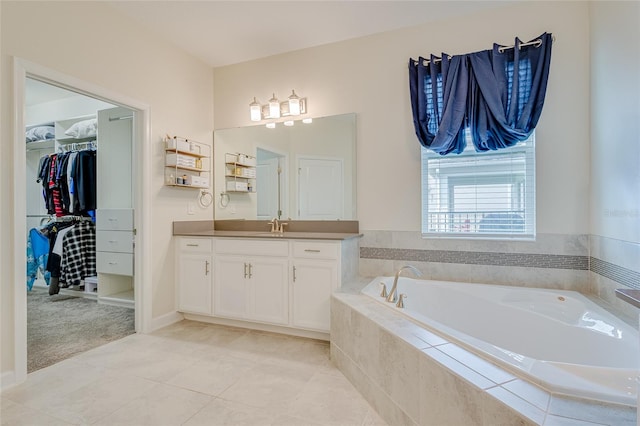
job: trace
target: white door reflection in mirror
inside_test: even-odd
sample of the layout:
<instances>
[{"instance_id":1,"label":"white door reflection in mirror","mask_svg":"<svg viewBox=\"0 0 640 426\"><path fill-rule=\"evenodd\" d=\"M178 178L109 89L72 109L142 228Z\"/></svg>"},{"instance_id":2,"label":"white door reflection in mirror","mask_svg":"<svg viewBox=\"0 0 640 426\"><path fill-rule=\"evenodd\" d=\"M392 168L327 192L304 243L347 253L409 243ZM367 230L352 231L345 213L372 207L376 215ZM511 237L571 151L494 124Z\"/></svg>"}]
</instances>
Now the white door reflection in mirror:
<instances>
[{"instance_id":1,"label":"white door reflection in mirror","mask_svg":"<svg viewBox=\"0 0 640 426\"><path fill-rule=\"evenodd\" d=\"M343 159L329 158L299 157L298 162L299 181L298 192L299 207L298 216L300 220L331 220L344 219L343 207L344 187L343 183L344 165Z\"/></svg>"},{"instance_id":2,"label":"white door reflection in mirror","mask_svg":"<svg viewBox=\"0 0 640 426\"><path fill-rule=\"evenodd\" d=\"M276 217L280 219L288 217L286 210L287 202L285 182L287 160L286 155L273 152L263 148L257 148L257 177L256 181L257 203L257 220L268 220Z\"/></svg>"}]
</instances>

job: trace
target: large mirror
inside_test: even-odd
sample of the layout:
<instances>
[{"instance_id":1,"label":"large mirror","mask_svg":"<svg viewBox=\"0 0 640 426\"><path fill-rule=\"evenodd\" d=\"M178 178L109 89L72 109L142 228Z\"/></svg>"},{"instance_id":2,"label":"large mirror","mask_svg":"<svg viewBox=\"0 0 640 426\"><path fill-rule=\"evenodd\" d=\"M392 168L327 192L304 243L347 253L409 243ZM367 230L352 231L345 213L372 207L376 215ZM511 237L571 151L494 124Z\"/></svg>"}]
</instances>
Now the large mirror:
<instances>
[{"instance_id":1,"label":"large mirror","mask_svg":"<svg viewBox=\"0 0 640 426\"><path fill-rule=\"evenodd\" d=\"M308 220L356 220L356 114L351 114L314 118L309 124L297 119L290 127L278 122L275 128L268 128L263 125L218 130L214 131L214 191L218 201L215 211L215 220L231 219L266 220L276 217L283 219Z\"/></svg>"}]
</instances>

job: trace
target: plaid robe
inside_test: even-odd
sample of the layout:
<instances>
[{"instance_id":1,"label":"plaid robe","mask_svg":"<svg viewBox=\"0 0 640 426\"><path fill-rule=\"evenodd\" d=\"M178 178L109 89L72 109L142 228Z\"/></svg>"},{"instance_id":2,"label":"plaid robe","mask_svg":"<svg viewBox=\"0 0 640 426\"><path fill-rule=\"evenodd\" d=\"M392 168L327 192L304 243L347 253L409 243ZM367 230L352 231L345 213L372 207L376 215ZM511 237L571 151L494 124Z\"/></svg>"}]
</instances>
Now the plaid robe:
<instances>
[{"instance_id":1,"label":"plaid robe","mask_svg":"<svg viewBox=\"0 0 640 426\"><path fill-rule=\"evenodd\" d=\"M61 263L61 268L60 281L65 286L80 285L82 279L89 276L93 276L97 275L96 268L96 239L95 224L90 221L80 221L74 225L72 229L64 235Z\"/></svg>"}]
</instances>

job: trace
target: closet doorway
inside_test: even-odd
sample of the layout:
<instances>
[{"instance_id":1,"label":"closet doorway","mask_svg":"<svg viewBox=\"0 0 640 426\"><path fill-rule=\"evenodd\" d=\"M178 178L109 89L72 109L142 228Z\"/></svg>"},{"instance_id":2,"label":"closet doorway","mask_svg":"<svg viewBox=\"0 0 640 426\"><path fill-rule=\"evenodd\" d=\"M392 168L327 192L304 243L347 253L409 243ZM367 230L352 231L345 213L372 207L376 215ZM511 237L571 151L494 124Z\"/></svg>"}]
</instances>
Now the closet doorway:
<instances>
[{"instance_id":1,"label":"closet doorway","mask_svg":"<svg viewBox=\"0 0 640 426\"><path fill-rule=\"evenodd\" d=\"M134 121L137 111L32 77L26 77L24 88L24 130L26 147L25 198L27 251L25 258L27 272L26 335L27 374L92 348L136 332L134 259L135 235L133 156L135 136Z\"/></svg>"}]
</instances>

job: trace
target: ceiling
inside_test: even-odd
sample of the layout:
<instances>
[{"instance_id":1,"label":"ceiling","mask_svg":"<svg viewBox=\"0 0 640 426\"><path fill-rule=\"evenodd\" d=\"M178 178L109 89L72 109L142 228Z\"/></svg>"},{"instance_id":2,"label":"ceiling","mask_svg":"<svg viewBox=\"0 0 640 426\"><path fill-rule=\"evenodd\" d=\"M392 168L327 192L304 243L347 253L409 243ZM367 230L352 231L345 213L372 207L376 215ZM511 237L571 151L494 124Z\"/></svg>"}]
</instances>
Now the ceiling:
<instances>
[{"instance_id":1,"label":"ceiling","mask_svg":"<svg viewBox=\"0 0 640 426\"><path fill-rule=\"evenodd\" d=\"M27 78L25 84L25 105L28 107L44 103L71 97L82 96L77 93L52 85L31 78Z\"/></svg>"},{"instance_id":2,"label":"ceiling","mask_svg":"<svg viewBox=\"0 0 640 426\"><path fill-rule=\"evenodd\" d=\"M212 67L216 67L243 62L292 51L422 24L427 22L451 18L485 9L503 6L510 2L475 0L471 1L399 0L386 1L350 0L316 1L305 0L287 1L223 1L211 0L189 1L140 0L120 1L103 0L104 3L168 42L198 58ZM54 100L81 95L35 80L27 79L26 105L30 106Z\"/></svg>"},{"instance_id":3,"label":"ceiling","mask_svg":"<svg viewBox=\"0 0 640 426\"><path fill-rule=\"evenodd\" d=\"M108 5L174 45L188 52L213 67L224 66L297 50L417 25L432 21L445 19L505 5L507 1L368 1L364 0L320 1L217 1L213 0L197 1L107 1Z\"/></svg>"}]
</instances>

